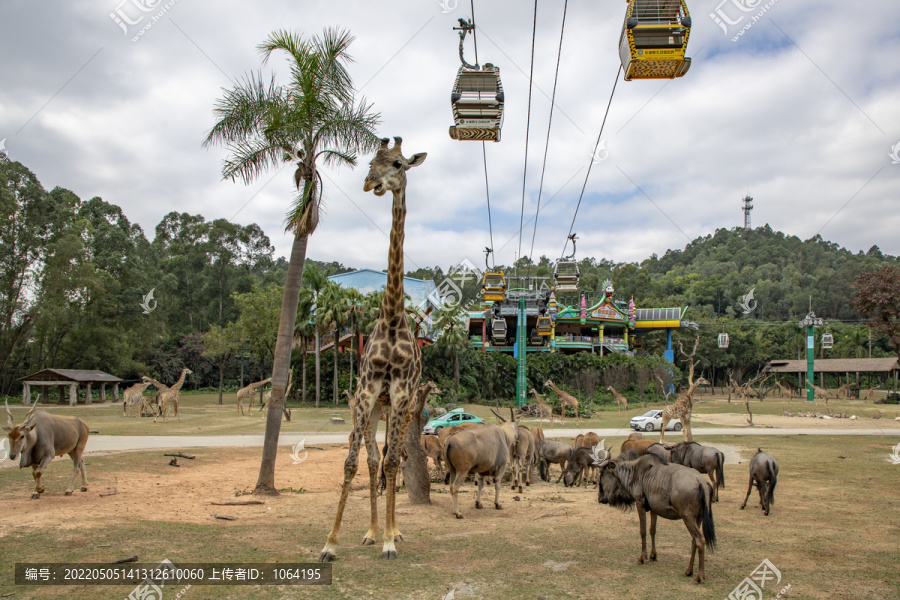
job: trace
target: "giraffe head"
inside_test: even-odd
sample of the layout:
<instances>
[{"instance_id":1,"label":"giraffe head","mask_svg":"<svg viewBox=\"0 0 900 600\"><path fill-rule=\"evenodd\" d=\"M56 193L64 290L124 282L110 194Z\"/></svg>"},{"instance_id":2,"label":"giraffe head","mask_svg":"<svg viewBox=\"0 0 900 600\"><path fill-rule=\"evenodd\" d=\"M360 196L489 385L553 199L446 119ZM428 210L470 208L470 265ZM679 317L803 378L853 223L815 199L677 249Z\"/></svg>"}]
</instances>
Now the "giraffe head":
<instances>
[{"instance_id":1,"label":"giraffe head","mask_svg":"<svg viewBox=\"0 0 900 600\"><path fill-rule=\"evenodd\" d=\"M370 163L370 169L364 183L364 192L373 191L376 196L382 196L388 191L397 193L406 188L406 171L423 163L428 153L417 153L407 159L401 153L402 138L394 137L395 143L393 147L388 148L389 138L382 138L381 146Z\"/></svg>"}]
</instances>

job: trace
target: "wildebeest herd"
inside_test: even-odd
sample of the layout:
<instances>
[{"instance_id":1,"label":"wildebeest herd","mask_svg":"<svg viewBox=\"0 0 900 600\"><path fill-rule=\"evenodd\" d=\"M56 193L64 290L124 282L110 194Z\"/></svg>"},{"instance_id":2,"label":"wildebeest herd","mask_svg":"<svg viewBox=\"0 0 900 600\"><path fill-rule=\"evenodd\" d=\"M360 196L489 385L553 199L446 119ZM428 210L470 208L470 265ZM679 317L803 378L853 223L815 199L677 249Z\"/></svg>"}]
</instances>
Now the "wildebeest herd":
<instances>
[{"instance_id":1,"label":"wildebeest herd","mask_svg":"<svg viewBox=\"0 0 900 600\"><path fill-rule=\"evenodd\" d=\"M446 465L445 483L450 483L453 515L463 518L458 505L458 490L468 475L474 475L478 486L475 507L481 509L481 493L486 479L492 478L495 489L495 508L500 509L500 488L502 479L509 466L513 489L522 492L522 482L529 486L531 473L535 464L543 481L551 481L551 465L560 465L561 472L555 483L563 481L564 486L597 485L598 502L625 510L636 509L639 519L642 548L639 563L656 559L656 523L658 517L671 520L682 520L691 535L691 556L685 575L694 575L695 557L698 563L694 579L700 584L705 578L705 552L715 548L716 538L712 507L719 499L719 488L724 488L724 454L718 450L689 440L665 445L633 432L624 443L617 457L594 432L579 435L571 445L547 439L540 427L528 428L518 424L513 417L508 421L495 412L502 425L469 425L441 430L440 437L422 435L422 442L439 467ZM777 479L778 465L771 456L759 450L751 462L747 497L755 484L759 490L761 507L768 516ZM647 513L650 517L650 552L646 548Z\"/></svg>"},{"instance_id":2,"label":"wildebeest herd","mask_svg":"<svg viewBox=\"0 0 900 600\"><path fill-rule=\"evenodd\" d=\"M579 435L572 445L547 439L540 427L529 428L518 424L512 411L509 421L495 412L501 425L469 424L441 430L439 436L421 436L423 447L441 471L446 467L445 483L449 483L452 500L452 513L458 518L464 518L458 504L458 491L468 476L474 475L478 488L474 507L482 509L481 496L486 479L490 478L495 489L494 507L501 510L500 487L507 470L511 473L512 488L521 492L523 485L530 485L534 465L544 481L551 481L551 465L559 465L561 472L555 483L563 480L565 486L597 485L599 503L626 510L637 509L642 545L639 563L656 559L656 522L658 517L671 520L682 519L691 535L691 557L685 575L694 575L694 559L699 560L695 580L699 583L705 579L705 551L715 549L716 537L711 504L718 502L718 489L724 487L724 454L714 448L691 442L664 445L634 432L623 444L617 457L594 432ZM57 456L69 454L73 461L73 478L65 495L71 495L79 470L82 476L82 492L88 489L82 456L89 434L87 425L79 418L53 415L38 410L35 403L20 425L15 425L8 406L6 431L10 442L10 459L20 458L19 468L32 466L36 486L32 498L39 498L44 489L40 484L42 470ZM769 516L777 482L778 464L772 456L759 450L751 460L747 494L740 508L744 508L754 485L758 488L761 509ZM646 515L650 516L650 552L646 547Z\"/></svg>"}]
</instances>

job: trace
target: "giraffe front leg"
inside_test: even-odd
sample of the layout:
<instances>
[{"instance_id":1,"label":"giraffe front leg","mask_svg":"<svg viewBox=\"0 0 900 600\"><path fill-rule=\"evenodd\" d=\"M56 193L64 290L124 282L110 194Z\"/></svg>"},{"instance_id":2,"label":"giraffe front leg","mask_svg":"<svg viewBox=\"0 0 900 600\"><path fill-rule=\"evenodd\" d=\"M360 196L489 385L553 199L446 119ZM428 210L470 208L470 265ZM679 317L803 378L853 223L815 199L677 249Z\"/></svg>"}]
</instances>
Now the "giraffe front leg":
<instances>
[{"instance_id":1,"label":"giraffe front leg","mask_svg":"<svg viewBox=\"0 0 900 600\"><path fill-rule=\"evenodd\" d=\"M375 430L378 420L379 405L376 404L373 410L373 417L369 419L369 424L365 431L365 441L367 453L367 462L369 473L370 521L370 525L361 543L363 545L374 545L378 530L377 493L377 488L378 470L380 462L380 455L376 441Z\"/></svg>"},{"instance_id":2,"label":"giraffe front leg","mask_svg":"<svg viewBox=\"0 0 900 600\"><path fill-rule=\"evenodd\" d=\"M357 419L357 424L350 436L350 449L344 467L344 478L337 512L333 526L327 538L326 543L319 555L320 562L328 562L334 559L339 540L342 518L353 479L357 473L359 449L361 444L362 432L367 424L368 412Z\"/></svg>"}]
</instances>

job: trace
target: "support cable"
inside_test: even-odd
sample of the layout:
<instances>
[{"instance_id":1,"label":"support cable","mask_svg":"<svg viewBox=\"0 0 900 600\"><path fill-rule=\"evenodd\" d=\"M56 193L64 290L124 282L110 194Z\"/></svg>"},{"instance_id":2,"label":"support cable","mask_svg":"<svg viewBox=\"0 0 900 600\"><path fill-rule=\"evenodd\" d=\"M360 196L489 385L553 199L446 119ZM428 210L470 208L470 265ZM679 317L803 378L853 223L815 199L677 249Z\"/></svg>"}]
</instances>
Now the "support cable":
<instances>
[{"instance_id":1,"label":"support cable","mask_svg":"<svg viewBox=\"0 0 900 600\"><path fill-rule=\"evenodd\" d=\"M617 71L616 77L603 120L600 131L596 140L584 182L576 207L570 227L563 250L563 255L565 252L565 248L572 233L578 212L585 190L592 166L595 160L596 152L600 142L612 101L622 69L621 64Z\"/></svg>"},{"instance_id":2,"label":"support cable","mask_svg":"<svg viewBox=\"0 0 900 600\"><path fill-rule=\"evenodd\" d=\"M553 111L555 106L555 97L557 86L558 76L564 32L567 10L567 0L565 0L564 5L557 61L551 98L551 102L547 133L545 144L537 205L534 223L530 255L534 264L533 252L542 194L542 189L546 166L549 144L549 140L552 124Z\"/></svg>"},{"instance_id":3,"label":"support cable","mask_svg":"<svg viewBox=\"0 0 900 600\"><path fill-rule=\"evenodd\" d=\"M525 192L527 169L528 143L530 131L531 104L532 96L535 41L537 8L538 0L535 0L534 9L532 41L531 63L529 77L529 87L527 111L525 151L525 157L523 169L523 178L521 206L519 235L518 256L516 262L516 276L518 260L521 259L521 246L524 217Z\"/></svg>"}]
</instances>

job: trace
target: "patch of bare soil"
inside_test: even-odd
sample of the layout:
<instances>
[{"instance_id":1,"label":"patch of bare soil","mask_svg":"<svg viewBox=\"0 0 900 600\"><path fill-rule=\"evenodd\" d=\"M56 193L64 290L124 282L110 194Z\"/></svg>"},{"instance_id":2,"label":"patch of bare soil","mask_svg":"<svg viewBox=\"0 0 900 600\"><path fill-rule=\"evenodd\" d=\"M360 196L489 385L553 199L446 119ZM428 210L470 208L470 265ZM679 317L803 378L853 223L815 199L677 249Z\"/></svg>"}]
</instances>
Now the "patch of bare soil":
<instances>
[{"instance_id":1,"label":"patch of bare soil","mask_svg":"<svg viewBox=\"0 0 900 600\"><path fill-rule=\"evenodd\" d=\"M772 427L782 429L868 429L876 428L900 430L900 422L888 418L872 419L861 414L857 415L858 419L854 420L847 418L834 418L828 419L796 416L790 417L777 415L753 414L754 428L763 428ZM701 422L719 426L732 427L745 427L752 429L747 420L746 413L724 414L703 414L693 413L691 422ZM803 412L817 412L821 414L826 413L824 409L815 410L804 408ZM702 429L695 429L694 434L702 434Z\"/></svg>"}]
</instances>

